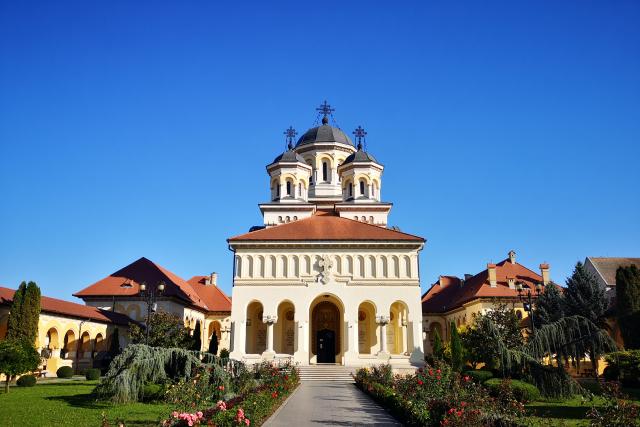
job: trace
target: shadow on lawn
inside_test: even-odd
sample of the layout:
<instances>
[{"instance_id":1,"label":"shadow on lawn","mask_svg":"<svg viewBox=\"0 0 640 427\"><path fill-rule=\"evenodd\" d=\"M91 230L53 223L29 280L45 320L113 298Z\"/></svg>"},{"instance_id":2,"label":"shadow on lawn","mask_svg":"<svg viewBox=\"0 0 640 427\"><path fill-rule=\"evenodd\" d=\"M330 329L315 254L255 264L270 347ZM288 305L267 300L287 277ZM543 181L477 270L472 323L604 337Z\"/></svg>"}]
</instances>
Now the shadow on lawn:
<instances>
[{"instance_id":1,"label":"shadow on lawn","mask_svg":"<svg viewBox=\"0 0 640 427\"><path fill-rule=\"evenodd\" d=\"M582 419L584 419L591 408L590 406L566 406L550 405L546 406L542 405L541 406L529 407L527 409L527 413L532 416L538 417L551 418Z\"/></svg>"},{"instance_id":2,"label":"shadow on lawn","mask_svg":"<svg viewBox=\"0 0 640 427\"><path fill-rule=\"evenodd\" d=\"M66 402L69 406L85 408L90 409L107 409L111 406L107 403L97 401L95 395L88 393L78 394L63 396L49 396L44 398L47 400Z\"/></svg>"}]
</instances>

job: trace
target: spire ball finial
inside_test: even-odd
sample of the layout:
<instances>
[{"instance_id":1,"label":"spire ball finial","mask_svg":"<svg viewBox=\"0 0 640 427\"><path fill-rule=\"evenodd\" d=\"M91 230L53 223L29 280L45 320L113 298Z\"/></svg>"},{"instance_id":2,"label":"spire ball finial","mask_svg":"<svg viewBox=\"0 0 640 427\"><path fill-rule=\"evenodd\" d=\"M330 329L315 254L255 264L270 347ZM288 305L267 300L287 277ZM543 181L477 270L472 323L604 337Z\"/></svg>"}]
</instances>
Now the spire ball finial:
<instances>
[{"instance_id":1,"label":"spire ball finial","mask_svg":"<svg viewBox=\"0 0 640 427\"><path fill-rule=\"evenodd\" d=\"M322 120L322 124L325 125L327 125L329 121L327 116L325 116L327 115L323 116Z\"/></svg>"}]
</instances>

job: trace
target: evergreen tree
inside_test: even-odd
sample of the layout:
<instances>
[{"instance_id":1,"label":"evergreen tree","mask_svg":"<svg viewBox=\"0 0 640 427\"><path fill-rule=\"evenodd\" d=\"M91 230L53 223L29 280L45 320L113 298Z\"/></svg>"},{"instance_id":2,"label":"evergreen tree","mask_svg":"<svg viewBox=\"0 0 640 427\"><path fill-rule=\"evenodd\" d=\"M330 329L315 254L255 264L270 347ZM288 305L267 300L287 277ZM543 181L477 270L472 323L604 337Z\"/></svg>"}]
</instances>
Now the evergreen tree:
<instances>
[{"instance_id":1,"label":"evergreen tree","mask_svg":"<svg viewBox=\"0 0 640 427\"><path fill-rule=\"evenodd\" d=\"M436 330L435 328L434 333L433 354L434 358L441 360L443 359L444 353L444 349L443 344L441 338L437 329Z\"/></svg>"},{"instance_id":2,"label":"evergreen tree","mask_svg":"<svg viewBox=\"0 0 640 427\"><path fill-rule=\"evenodd\" d=\"M557 321L564 317L564 303L562 294L556 285L552 284L547 284L542 292L538 297L535 303L535 312L534 316L536 327L540 327Z\"/></svg>"},{"instance_id":3,"label":"evergreen tree","mask_svg":"<svg viewBox=\"0 0 640 427\"><path fill-rule=\"evenodd\" d=\"M616 273L616 307L617 317L624 343L626 349L640 349L640 318L640 270L634 265L627 267L619 267Z\"/></svg>"},{"instance_id":4,"label":"evergreen tree","mask_svg":"<svg viewBox=\"0 0 640 427\"><path fill-rule=\"evenodd\" d=\"M7 338L13 338L24 339L33 345L38 334L38 329L39 317L41 309L40 303L41 297L41 293L39 288L35 282L30 281L29 283L22 282L14 295L8 325Z\"/></svg>"},{"instance_id":5,"label":"evergreen tree","mask_svg":"<svg viewBox=\"0 0 640 427\"><path fill-rule=\"evenodd\" d=\"M567 316L571 316L578 315L586 318L595 324L602 328L606 327L604 315L608 307L608 303L605 287L599 284L594 275L587 271L582 263L578 262L571 277L566 280L567 285L564 296L564 311Z\"/></svg>"},{"instance_id":6,"label":"evergreen tree","mask_svg":"<svg viewBox=\"0 0 640 427\"><path fill-rule=\"evenodd\" d=\"M209 344L208 352L214 355L217 355L219 343L218 342L218 338L216 333L215 330L212 334Z\"/></svg>"},{"instance_id":7,"label":"evergreen tree","mask_svg":"<svg viewBox=\"0 0 640 427\"><path fill-rule=\"evenodd\" d=\"M454 371L458 371L462 368L463 362L463 349L461 340L456 326L454 322L451 322L451 339L450 343L451 351L451 365Z\"/></svg>"},{"instance_id":8,"label":"evergreen tree","mask_svg":"<svg viewBox=\"0 0 640 427\"><path fill-rule=\"evenodd\" d=\"M201 329L200 322L198 321L193 332L193 340L192 349L196 351L200 351L202 346L201 337Z\"/></svg>"},{"instance_id":9,"label":"evergreen tree","mask_svg":"<svg viewBox=\"0 0 640 427\"><path fill-rule=\"evenodd\" d=\"M119 329L116 327L112 333L111 335L110 342L110 347L109 351L111 358L115 358L120 352L119 333Z\"/></svg>"}]
</instances>

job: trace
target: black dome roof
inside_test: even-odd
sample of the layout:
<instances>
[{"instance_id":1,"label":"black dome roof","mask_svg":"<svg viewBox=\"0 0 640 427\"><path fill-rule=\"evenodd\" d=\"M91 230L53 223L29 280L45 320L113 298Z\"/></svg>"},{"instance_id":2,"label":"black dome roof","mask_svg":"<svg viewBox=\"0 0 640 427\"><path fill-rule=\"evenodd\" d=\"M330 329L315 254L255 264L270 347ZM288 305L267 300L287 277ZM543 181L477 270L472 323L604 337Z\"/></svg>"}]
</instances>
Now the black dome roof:
<instances>
[{"instance_id":1,"label":"black dome roof","mask_svg":"<svg viewBox=\"0 0 640 427\"><path fill-rule=\"evenodd\" d=\"M285 162L298 162L305 163L305 162L304 158L300 155L296 153L291 149L288 150L276 157L272 163Z\"/></svg>"},{"instance_id":2,"label":"black dome roof","mask_svg":"<svg viewBox=\"0 0 640 427\"><path fill-rule=\"evenodd\" d=\"M354 146L349 137L340 129L323 123L323 125L309 129L301 136L297 142L296 147L303 145L319 142L335 142Z\"/></svg>"},{"instance_id":3,"label":"black dome roof","mask_svg":"<svg viewBox=\"0 0 640 427\"><path fill-rule=\"evenodd\" d=\"M373 162L378 163L376 159L369 153L362 150L362 147L359 143L358 147L358 151L348 156L342 164L347 164L353 162Z\"/></svg>"}]
</instances>

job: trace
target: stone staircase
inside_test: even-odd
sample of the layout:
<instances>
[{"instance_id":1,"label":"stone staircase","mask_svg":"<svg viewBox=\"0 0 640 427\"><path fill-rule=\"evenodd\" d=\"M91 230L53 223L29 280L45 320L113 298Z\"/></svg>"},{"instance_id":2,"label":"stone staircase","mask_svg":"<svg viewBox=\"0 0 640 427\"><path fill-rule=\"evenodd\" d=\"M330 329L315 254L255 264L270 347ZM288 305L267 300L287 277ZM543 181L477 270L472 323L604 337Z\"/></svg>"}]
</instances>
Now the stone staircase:
<instances>
[{"instance_id":1,"label":"stone staircase","mask_svg":"<svg viewBox=\"0 0 640 427\"><path fill-rule=\"evenodd\" d=\"M310 382L314 381L321 382L329 382L352 383L354 382L353 377L350 375L355 371L352 369L341 365L331 364L317 364L319 365L300 366L298 367L300 374L300 378L301 382Z\"/></svg>"}]
</instances>

